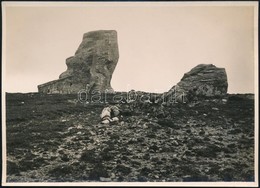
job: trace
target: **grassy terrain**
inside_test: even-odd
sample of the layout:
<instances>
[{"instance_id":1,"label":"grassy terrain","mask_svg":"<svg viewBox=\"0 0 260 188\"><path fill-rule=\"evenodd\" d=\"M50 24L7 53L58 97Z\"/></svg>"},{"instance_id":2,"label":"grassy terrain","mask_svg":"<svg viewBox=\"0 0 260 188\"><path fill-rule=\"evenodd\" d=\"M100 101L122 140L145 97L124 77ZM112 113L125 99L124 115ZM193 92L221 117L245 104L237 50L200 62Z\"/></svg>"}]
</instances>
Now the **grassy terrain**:
<instances>
[{"instance_id":1,"label":"grassy terrain","mask_svg":"<svg viewBox=\"0 0 260 188\"><path fill-rule=\"evenodd\" d=\"M178 103L167 106L156 104L137 103L133 104L119 104L122 111L119 124L113 125L100 125L100 113L106 104L88 104L76 103L77 95L47 95L36 93L20 94L6 94L6 101L7 159L7 182L52 182L111 181L233 181L254 181L254 100L233 95L228 97L227 103L220 99L202 100L190 103Z\"/></svg>"}]
</instances>

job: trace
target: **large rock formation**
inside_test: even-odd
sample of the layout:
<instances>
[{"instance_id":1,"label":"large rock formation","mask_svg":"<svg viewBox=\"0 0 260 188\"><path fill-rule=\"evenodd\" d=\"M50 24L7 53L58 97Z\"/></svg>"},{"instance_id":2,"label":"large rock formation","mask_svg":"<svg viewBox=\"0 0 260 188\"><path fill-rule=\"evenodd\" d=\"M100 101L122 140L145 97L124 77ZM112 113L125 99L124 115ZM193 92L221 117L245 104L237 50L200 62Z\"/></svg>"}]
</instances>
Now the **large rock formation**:
<instances>
[{"instance_id":1,"label":"large rock formation","mask_svg":"<svg viewBox=\"0 0 260 188\"><path fill-rule=\"evenodd\" d=\"M210 64L200 64L190 70L187 74L186 72L183 77L179 83L171 88L166 94L167 99L172 99L177 101L181 101L191 99L202 97L219 97L224 96L228 93L227 92L228 85L226 72L224 68L219 68L214 65Z\"/></svg>"},{"instance_id":2,"label":"large rock formation","mask_svg":"<svg viewBox=\"0 0 260 188\"><path fill-rule=\"evenodd\" d=\"M117 32L113 30L101 30L89 32L84 34L83 39L74 56L66 59L67 70L60 75L58 79L38 86L39 92L48 93L60 93L64 94L69 93L76 93L83 89L85 89L88 83L88 90L90 91L97 90L101 92L109 91L113 91L113 90L110 84L111 78L118 61L119 55L117 39Z\"/></svg>"}]
</instances>

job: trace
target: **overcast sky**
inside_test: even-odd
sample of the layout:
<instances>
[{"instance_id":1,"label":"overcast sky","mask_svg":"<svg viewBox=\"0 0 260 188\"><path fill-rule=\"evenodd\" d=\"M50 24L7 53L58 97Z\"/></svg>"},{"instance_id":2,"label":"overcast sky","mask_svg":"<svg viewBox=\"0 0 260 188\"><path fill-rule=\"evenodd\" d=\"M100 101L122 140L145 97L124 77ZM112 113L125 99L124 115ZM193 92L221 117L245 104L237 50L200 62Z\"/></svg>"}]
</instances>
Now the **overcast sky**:
<instances>
[{"instance_id":1,"label":"overcast sky","mask_svg":"<svg viewBox=\"0 0 260 188\"><path fill-rule=\"evenodd\" d=\"M5 87L7 92L37 92L37 85L59 78L57 77L66 70L65 58L73 56L82 40L83 34L90 31L103 29L116 30L118 34L119 54L119 60L111 82L113 88L117 91L126 91L131 89L154 92L162 92L167 91L181 79L185 72L199 64L212 64L226 69L228 80L228 93L254 93L254 7L244 5L230 6L203 6L188 6L172 3L163 4L147 3L133 3L129 4L111 3L106 6L102 3L79 5L73 3L68 6L57 6L53 4L42 6L36 4L29 6L5 6L5 22L3 27L6 33L6 40L4 53L6 69Z\"/></svg>"}]
</instances>

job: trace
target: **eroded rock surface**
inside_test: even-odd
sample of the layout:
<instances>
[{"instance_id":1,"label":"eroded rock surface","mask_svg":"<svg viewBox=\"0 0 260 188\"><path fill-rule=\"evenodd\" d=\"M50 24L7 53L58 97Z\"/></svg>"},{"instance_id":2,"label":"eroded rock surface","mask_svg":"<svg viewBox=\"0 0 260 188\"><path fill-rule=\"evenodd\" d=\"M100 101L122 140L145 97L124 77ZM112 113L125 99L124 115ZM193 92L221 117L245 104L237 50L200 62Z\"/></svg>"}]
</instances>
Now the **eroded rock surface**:
<instances>
[{"instance_id":1,"label":"eroded rock surface","mask_svg":"<svg viewBox=\"0 0 260 188\"><path fill-rule=\"evenodd\" d=\"M85 88L89 83L88 89L93 91L94 90L98 90L102 92L106 92L104 90L113 91L113 90L110 84L114 70L117 64L119 57L118 45L117 40L117 32L113 30L101 30L89 32L84 34L83 39L74 56L70 57L66 60L67 70L60 75L58 80L55 80L38 86L39 92L46 93L60 93L64 94L69 93L76 93Z\"/></svg>"},{"instance_id":2,"label":"eroded rock surface","mask_svg":"<svg viewBox=\"0 0 260 188\"><path fill-rule=\"evenodd\" d=\"M167 93L167 96L178 101L179 100L188 100L189 98L202 97L222 97L226 95L228 86L227 77L226 72L224 68L219 68L212 64L200 64L190 70L187 74L186 72L183 77L179 83L171 88Z\"/></svg>"}]
</instances>

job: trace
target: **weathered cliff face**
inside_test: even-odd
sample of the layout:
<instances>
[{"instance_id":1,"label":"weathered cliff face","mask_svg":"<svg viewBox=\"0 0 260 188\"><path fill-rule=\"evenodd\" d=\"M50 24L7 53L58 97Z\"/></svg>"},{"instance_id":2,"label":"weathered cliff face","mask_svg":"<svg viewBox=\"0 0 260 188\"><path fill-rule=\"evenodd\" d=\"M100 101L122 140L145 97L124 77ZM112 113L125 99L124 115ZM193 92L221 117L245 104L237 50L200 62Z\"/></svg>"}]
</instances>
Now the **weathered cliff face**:
<instances>
[{"instance_id":1,"label":"weathered cliff face","mask_svg":"<svg viewBox=\"0 0 260 188\"><path fill-rule=\"evenodd\" d=\"M81 89L85 89L88 83L88 88L90 91L97 90L101 92L109 91L113 91L113 90L110 84L114 70L117 64L119 56L118 46L117 39L117 32L113 30L101 30L89 32L84 34L83 39L74 56L69 58L66 60L67 70L60 75L58 80L55 80L38 86L39 92L48 93L78 93Z\"/></svg>"},{"instance_id":2,"label":"weathered cliff face","mask_svg":"<svg viewBox=\"0 0 260 188\"><path fill-rule=\"evenodd\" d=\"M200 64L189 71L190 72L184 74L183 78L181 80L177 85L172 87L167 93L166 95L169 99L170 96L173 100L181 101L190 99L198 97L217 97L224 96L228 93L227 92L228 85L226 72L224 68L219 68L214 65L210 64Z\"/></svg>"}]
</instances>

